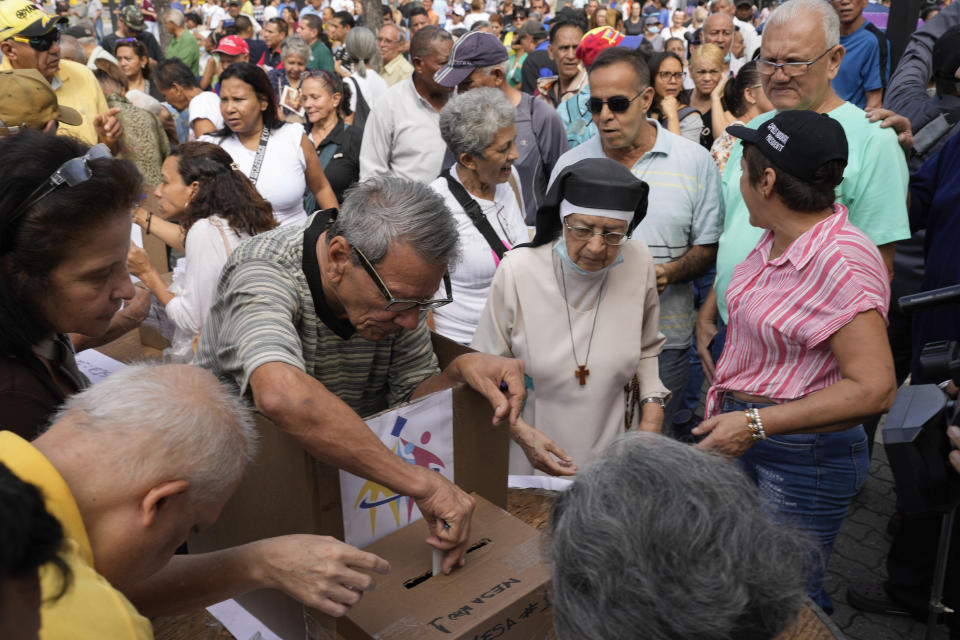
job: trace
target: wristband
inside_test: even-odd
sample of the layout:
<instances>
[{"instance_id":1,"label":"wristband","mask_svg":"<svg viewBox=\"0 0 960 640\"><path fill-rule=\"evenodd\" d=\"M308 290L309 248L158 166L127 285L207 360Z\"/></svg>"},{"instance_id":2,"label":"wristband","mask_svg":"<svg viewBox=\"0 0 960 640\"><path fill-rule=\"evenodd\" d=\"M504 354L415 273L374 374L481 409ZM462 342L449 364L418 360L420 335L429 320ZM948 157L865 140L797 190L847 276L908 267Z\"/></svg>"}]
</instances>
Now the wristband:
<instances>
[{"instance_id":1,"label":"wristband","mask_svg":"<svg viewBox=\"0 0 960 640\"><path fill-rule=\"evenodd\" d=\"M744 413L747 418L747 427L754 441L763 440L767 438L763 425L762 420L759 415L759 410L755 408L751 408L744 411Z\"/></svg>"}]
</instances>

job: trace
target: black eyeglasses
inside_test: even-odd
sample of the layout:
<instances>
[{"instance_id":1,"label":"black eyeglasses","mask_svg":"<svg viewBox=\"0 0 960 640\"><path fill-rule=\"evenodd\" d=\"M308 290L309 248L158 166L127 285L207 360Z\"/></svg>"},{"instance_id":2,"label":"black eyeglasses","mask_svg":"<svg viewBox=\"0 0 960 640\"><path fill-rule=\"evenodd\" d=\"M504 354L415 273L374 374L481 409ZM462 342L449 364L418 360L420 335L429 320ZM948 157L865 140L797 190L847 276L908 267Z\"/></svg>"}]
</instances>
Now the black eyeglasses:
<instances>
[{"instance_id":1,"label":"black eyeglasses","mask_svg":"<svg viewBox=\"0 0 960 640\"><path fill-rule=\"evenodd\" d=\"M31 207L62 185L73 187L92 178L92 171L89 165L90 160L108 159L113 157L108 147L101 143L90 148L85 155L67 160L43 183L38 187L16 208L11 216L5 222L5 226L11 224Z\"/></svg>"},{"instance_id":2,"label":"black eyeglasses","mask_svg":"<svg viewBox=\"0 0 960 640\"><path fill-rule=\"evenodd\" d=\"M616 246L622 245L629 238L626 233L603 231L596 231L592 228L580 226L572 226L568 223L565 217L563 223L570 233L572 237L580 241L590 241L594 236L599 235L607 245Z\"/></svg>"},{"instance_id":3,"label":"black eyeglasses","mask_svg":"<svg viewBox=\"0 0 960 640\"><path fill-rule=\"evenodd\" d=\"M642 93L639 93L632 98L628 98L625 96L613 96L605 100L593 97L589 99L588 104L590 112L594 114L599 114L602 112L604 105L607 105L611 112L616 113L623 113L629 109L631 103L639 97Z\"/></svg>"},{"instance_id":4,"label":"black eyeglasses","mask_svg":"<svg viewBox=\"0 0 960 640\"><path fill-rule=\"evenodd\" d=\"M830 47L820 55L815 58L805 62L795 62L777 63L773 61L761 59L756 60L758 70L765 76L772 76L778 69L783 71L789 77L796 77L807 73L810 67L834 49L834 47Z\"/></svg>"},{"instance_id":5,"label":"black eyeglasses","mask_svg":"<svg viewBox=\"0 0 960 640\"><path fill-rule=\"evenodd\" d=\"M14 41L29 45L30 47L39 52L44 52L49 50L52 46L60 41L60 31L55 29L44 35L26 38L19 36L12 36Z\"/></svg>"},{"instance_id":6,"label":"black eyeglasses","mask_svg":"<svg viewBox=\"0 0 960 640\"><path fill-rule=\"evenodd\" d=\"M659 71L658 76L661 80L666 81L674 80L678 81L682 80L683 76L683 72L675 72Z\"/></svg>"},{"instance_id":7,"label":"black eyeglasses","mask_svg":"<svg viewBox=\"0 0 960 640\"><path fill-rule=\"evenodd\" d=\"M396 312L402 312L417 308L423 310L434 309L448 304L453 301L450 277L448 273L444 273L443 280L445 288L446 298L430 300L400 299L393 296L371 263L358 248L352 247L358 256L361 264L387 300L384 310Z\"/></svg>"}]
</instances>

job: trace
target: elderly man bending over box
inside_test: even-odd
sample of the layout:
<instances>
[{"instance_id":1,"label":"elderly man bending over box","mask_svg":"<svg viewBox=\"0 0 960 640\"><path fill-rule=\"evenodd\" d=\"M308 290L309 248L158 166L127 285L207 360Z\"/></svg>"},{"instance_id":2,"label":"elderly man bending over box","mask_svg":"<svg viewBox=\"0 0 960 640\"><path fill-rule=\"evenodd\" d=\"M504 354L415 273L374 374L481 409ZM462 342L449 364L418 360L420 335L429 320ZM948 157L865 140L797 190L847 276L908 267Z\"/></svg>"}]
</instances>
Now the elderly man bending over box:
<instances>
[{"instance_id":1,"label":"elderly man bending over box","mask_svg":"<svg viewBox=\"0 0 960 640\"><path fill-rule=\"evenodd\" d=\"M474 503L472 498L438 473L406 463L388 450L359 418L464 381L486 396L494 408L494 421L516 423L524 398L522 362L478 353L459 356L442 372L432 349L424 311L450 302L450 283L445 271L457 256L458 235L455 220L441 197L426 185L403 178L381 177L368 180L349 190L338 215L332 210L316 212L303 227L274 230L252 238L233 252L221 275L216 300L200 340L195 362L251 394L258 410L301 443L316 458L414 498L431 528L430 544L445 551L444 572L463 562ZM431 299L443 283L447 293L442 299Z\"/></svg>"}]
</instances>

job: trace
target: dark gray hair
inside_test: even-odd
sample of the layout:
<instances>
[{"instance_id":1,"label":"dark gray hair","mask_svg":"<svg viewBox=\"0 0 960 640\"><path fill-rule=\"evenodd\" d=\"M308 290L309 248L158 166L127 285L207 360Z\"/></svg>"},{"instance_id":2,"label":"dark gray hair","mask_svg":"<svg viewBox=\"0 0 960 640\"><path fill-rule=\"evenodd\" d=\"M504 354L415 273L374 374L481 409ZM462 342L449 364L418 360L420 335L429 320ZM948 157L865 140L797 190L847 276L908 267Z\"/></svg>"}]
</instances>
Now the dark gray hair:
<instances>
[{"instance_id":1,"label":"dark gray hair","mask_svg":"<svg viewBox=\"0 0 960 640\"><path fill-rule=\"evenodd\" d=\"M398 242L407 244L429 264L453 267L458 257L458 231L452 214L439 194L423 183L399 177L373 177L348 189L340 211L327 236L328 243L333 237L343 236L351 246L357 247L374 265L382 260L393 244Z\"/></svg>"},{"instance_id":2,"label":"dark gray hair","mask_svg":"<svg viewBox=\"0 0 960 640\"><path fill-rule=\"evenodd\" d=\"M299 36L289 36L283 40L281 47L281 59L285 59L290 55L295 55L301 57L306 62L310 62L311 53L311 49L304 39Z\"/></svg>"},{"instance_id":3,"label":"dark gray hair","mask_svg":"<svg viewBox=\"0 0 960 640\"><path fill-rule=\"evenodd\" d=\"M356 63L356 73L361 77L366 77L366 64L375 57L378 51L378 44L377 39L373 32L365 27L354 27L348 33L345 40L345 47L348 54Z\"/></svg>"},{"instance_id":4,"label":"dark gray hair","mask_svg":"<svg viewBox=\"0 0 960 640\"><path fill-rule=\"evenodd\" d=\"M806 572L816 551L812 543L798 532L767 519L757 487L729 460L653 433L631 432L620 437L555 502L550 517L553 572L554 623L558 639L639 637L648 640L673 640L678 638L755 640L772 638L793 619L803 603Z\"/></svg>"},{"instance_id":5,"label":"dark gray hair","mask_svg":"<svg viewBox=\"0 0 960 640\"><path fill-rule=\"evenodd\" d=\"M60 49L62 58L74 61L85 65L87 61L87 56L78 39L68 34L62 34L60 38Z\"/></svg>"},{"instance_id":6,"label":"dark gray hair","mask_svg":"<svg viewBox=\"0 0 960 640\"><path fill-rule=\"evenodd\" d=\"M447 102L440 114L440 130L442 138L455 157L459 159L461 154L466 153L476 156L482 155L483 151L492 144L498 132L503 128L514 124L517 111L500 90L492 88L478 88L455 96Z\"/></svg>"},{"instance_id":7,"label":"dark gray hair","mask_svg":"<svg viewBox=\"0 0 960 640\"><path fill-rule=\"evenodd\" d=\"M801 17L812 14L817 15L820 19L822 29L824 34L826 47L830 48L839 44L840 32L839 16L829 3L824 3L819 0L791 0L788 2L784 2L771 12L765 24L765 29L771 26L784 26Z\"/></svg>"}]
</instances>

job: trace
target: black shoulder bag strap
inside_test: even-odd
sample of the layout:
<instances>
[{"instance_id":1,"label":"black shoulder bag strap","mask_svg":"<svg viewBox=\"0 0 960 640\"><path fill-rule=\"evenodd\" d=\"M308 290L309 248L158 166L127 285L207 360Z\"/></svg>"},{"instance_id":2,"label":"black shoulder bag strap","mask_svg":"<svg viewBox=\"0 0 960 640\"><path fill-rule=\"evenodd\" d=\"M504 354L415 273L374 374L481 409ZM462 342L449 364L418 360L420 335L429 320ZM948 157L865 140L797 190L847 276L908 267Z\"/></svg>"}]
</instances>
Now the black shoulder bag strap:
<instances>
[{"instance_id":1,"label":"black shoulder bag strap","mask_svg":"<svg viewBox=\"0 0 960 640\"><path fill-rule=\"evenodd\" d=\"M879 47L879 61L882 86L885 90L888 84L887 71L887 62L889 55L887 38L884 32L868 21L865 27L877 38Z\"/></svg>"},{"instance_id":2,"label":"black shoulder bag strap","mask_svg":"<svg viewBox=\"0 0 960 640\"><path fill-rule=\"evenodd\" d=\"M469 194L463 186L451 176L450 170L446 169L440 175L446 179L449 189L488 244L499 260L501 260L507 248L497 234L477 203Z\"/></svg>"},{"instance_id":3,"label":"black shoulder bag strap","mask_svg":"<svg viewBox=\"0 0 960 640\"><path fill-rule=\"evenodd\" d=\"M262 130L260 139L256 153L250 173L248 177L251 182L256 185L263 162L270 133L268 126L264 123L262 126Z\"/></svg>"}]
</instances>

